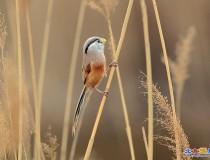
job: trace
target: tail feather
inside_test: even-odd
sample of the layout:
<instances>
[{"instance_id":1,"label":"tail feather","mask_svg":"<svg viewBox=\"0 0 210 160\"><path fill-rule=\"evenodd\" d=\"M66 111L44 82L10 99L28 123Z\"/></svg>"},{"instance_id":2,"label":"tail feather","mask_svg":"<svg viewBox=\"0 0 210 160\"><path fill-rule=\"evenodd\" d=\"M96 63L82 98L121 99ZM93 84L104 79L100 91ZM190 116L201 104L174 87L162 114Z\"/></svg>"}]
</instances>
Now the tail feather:
<instances>
[{"instance_id":1,"label":"tail feather","mask_svg":"<svg viewBox=\"0 0 210 160\"><path fill-rule=\"evenodd\" d=\"M77 106L74 116L73 125L72 130L72 134L74 138L76 131L76 130L78 123L79 118L83 105L84 102L87 89L85 86L84 87L80 96Z\"/></svg>"}]
</instances>

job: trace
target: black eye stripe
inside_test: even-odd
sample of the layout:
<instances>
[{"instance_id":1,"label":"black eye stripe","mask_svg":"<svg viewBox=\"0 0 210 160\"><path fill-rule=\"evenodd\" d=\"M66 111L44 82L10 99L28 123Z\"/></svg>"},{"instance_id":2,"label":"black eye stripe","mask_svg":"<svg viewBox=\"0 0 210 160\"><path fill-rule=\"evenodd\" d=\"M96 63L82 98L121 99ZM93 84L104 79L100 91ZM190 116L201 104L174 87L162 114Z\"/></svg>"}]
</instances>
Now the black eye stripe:
<instances>
[{"instance_id":1,"label":"black eye stripe","mask_svg":"<svg viewBox=\"0 0 210 160\"><path fill-rule=\"evenodd\" d=\"M99 39L95 39L91 41L90 42L85 49L85 53L87 54L88 49L90 45L96 41L100 40Z\"/></svg>"}]
</instances>

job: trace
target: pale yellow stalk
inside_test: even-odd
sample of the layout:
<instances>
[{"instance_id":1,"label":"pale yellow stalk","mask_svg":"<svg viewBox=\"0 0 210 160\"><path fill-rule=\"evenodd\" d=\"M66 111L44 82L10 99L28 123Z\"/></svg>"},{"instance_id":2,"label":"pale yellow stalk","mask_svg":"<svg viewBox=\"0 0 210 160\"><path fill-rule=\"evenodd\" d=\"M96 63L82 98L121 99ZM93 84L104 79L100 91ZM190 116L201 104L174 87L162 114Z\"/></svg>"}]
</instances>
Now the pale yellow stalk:
<instances>
[{"instance_id":1,"label":"pale yellow stalk","mask_svg":"<svg viewBox=\"0 0 210 160\"><path fill-rule=\"evenodd\" d=\"M147 155L148 160L149 158L149 150L147 140L145 129L146 128L142 127L143 138L144 142Z\"/></svg>"},{"instance_id":2,"label":"pale yellow stalk","mask_svg":"<svg viewBox=\"0 0 210 160\"><path fill-rule=\"evenodd\" d=\"M167 53L165 44L165 40L164 39L161 25L158 11L156 0L151 0L153 1L153 5L155 13L157 23L160 37L162 47L163 51L163 55L166 68L167 75L169 88L171 102L173 115L174 121L177 122L177 120L175 108L175 103L173 89L172 81L170 73L170 69L169 66ZM174 126L175 133L176 145L176 150L177 160L180 160L181 153L180 152L178 132L177 134L176 129Z\"/></svg>"},{"instance_id":3,"label":"pale yellow stalk","mask_svg":"<svg viewBox=\"0 0 210 160\"><path fill-rule=\"evenodd\" d=\"M37 101L38 101L36 113L36 139L37 137L36 143L37 143L36 147L37 153L35 153L35 159L41 159L41 139L40 132L41 128L40 130L41 116L41 109L42 97L44 81L45 74L45 70L47 54L48 47L49 37L51 22L53 8L54 0L49 0L48 4L46 21L45 26L44 33L42 50L41 54L41 58L39 75L38 84L38 88Z\"/></svg>"},{"instance_id":4,"label":"pale yellow stalk","mask_svg":"<svg viewBox=\"0 0 210 160\"><path fill-rule=\"evenodd\" d=\"M23 96L22 79L22 53L21 42L21 38L20 17L19 6L19 2L20 1L16 0L16 24L17 34L18 54L18 74L19 90L19 133L18 131L19 135L18 152L18 160L22 160L22 143L23 127L23 121L22 123L23 117L23 110L22 112L23 99L22 101Z\"/></svg>"},{"instance_id":5,"label":"pale yellow stalk","mask_svg":"<svg viewBox=\"0 0 210 160\"><path fill-rule=\"evenodd\" d=\"M151 55L150 47L149 32L148 23L147 8L144 0L140 0L141 7L142 11L143 27L144 35L145 46L146 58L147 78L148 88L148 147L149 151L148 158L149 160L153 160L153 124L154 120L153 119L153 107L152 90L152 72Z\"/></svg>"},{"instance_id":6,"label":"pale yellow stalk","mask_svg":"<svg viewBox=\"0 0 210 160\"><path fill-rule=\"evenodd\" d=\"M79 15L77 23L75 38L74 43L71 59L71 60L68 83L67 92L66 102L64 116L63 128L62 135L61 149L60 160L66 160L67 150L68 137L69 129L70 124L69 124L72 99L73 90L75 73L76 69L77 60L79 48L80 42L81 33L82 29L85 12L86 6L86 0L82 0L81 3L79 11Z\"/></svg>"},{"instance_id":7,"label":"pale yellow stalk","mask_svg":"<svg viewBox=\"0 0 210 160\"><path fill-rule=\"evenodd\" d=\"M120 72L119 65L116 69L118 82L120 93L121 100L123 109L124 117L125 118L126 130L127 135L130 149L131 155L131 159L134 160L135 160L135 154L133 144L132 138L132 134L130 125L128 115L126 103L124 94L122 82ZM111 43L111 45L113 56L114 56L116 49L114 41L113 30L112 32L111 22L109 18L108 21L108 26Z\"/></svg>"},{"instance_id":8,"label":"pale yellow stalk","mask_svg":"<svg viewBox=\"0 0 210 160\"><path fill-rule=\"evenodd\" d=\"M95 136L98 126L101 115L105 104L106 98L106 96L103 96L98 112L95 122L91 135L87 148L84 158L84 160L88 160L90 156L90 154L92 150L93 145ZM122 45L125 35L128 23L128 22L130 15L134 0L130 0L128 6L124 21L122 28L122 29L121 33L120 38L114 60L117 61L121 50ZM115 70L115 67L112 67L107 83L106 87L106 91L108 91L111 85L111 84Z\"/></svg>"},{"instance_id":9,"label":"pale yellow stalk","mask_svg":"<svg viewBox=\"0 0 210 160\"><path fill-rule=\"evenodd\" d=\"M30 61L31 69L32 81L33 93L34 101L35 115L36 119L35 120L39 119L38 118L39 114L37 108L38 110L38 106L37 89L36 74L35 65L34 54L33 43L31 27L31 24L30 19L28 6L25 7L26 11L25 9L26 13L25 11L26 19L26 24L28 35L29 47ZM38 125L37 121L35 123L36 126L35 129L34 148L34 157L38 156L36 155L38 146L39 145L42 143L37 141L39 140L36 138L37 134L36 132L37 132ZM41 152L42 156L42 159L45 159L43 152Z\"/></svg>"}]
</instances>

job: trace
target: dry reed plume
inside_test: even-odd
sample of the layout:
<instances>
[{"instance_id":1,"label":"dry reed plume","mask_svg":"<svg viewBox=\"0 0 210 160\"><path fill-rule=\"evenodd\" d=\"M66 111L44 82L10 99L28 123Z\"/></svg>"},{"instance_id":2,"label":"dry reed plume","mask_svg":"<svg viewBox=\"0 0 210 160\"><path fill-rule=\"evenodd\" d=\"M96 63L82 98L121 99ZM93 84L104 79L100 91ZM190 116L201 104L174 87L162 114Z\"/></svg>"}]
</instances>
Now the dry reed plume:
<instances>
[{"instance_id":1,"label":"dry reed plume","mask_svg":"<svg viewBox=\"0 0 210 160\"><path fill-rule=\"evenodd\" d=\"M89 0L88 5L89 6L94 10L98 11L99 13L103 15L104 18L108 21L112 20L111 19L111 15L115 10L116 6L119 4L119 0L102 0L98 1L94 0Z\"/></svg>"},{"instance_id":2,"label":"dry reed plume","mask_svg":"<svg viewBox=\"0 0 210 160\"><path fill-rule=\"evenodd\" d=\"M48 130L45 135L46 142L43 142L42 144L43 152L45 153L46 157L50 159L51 160L56 160L57 158L57 150L59 146L57 137L54 135L52 133L51 127L49 127Z\"/></svg>"},{"instance_id":3,"label":"dry reed plume","mask_svg":"<svg viewBox=\"0 0 210 160\"><path fill-rule=\"evenodd\" d=\"M4 63L6 63L6 73L4 76L3 71L1 67L1 75L0 73L1 81L0 85L1 93L1 100L0 98L1 104L1 115L2 119L6 120L5 124L1 128L0 132L1 136L6 134L7 138L4 140L4 144L5 150L9 157L11 157L15 158L16 154L16 149L18 149L19 133L17 132L19 128L19 109L18 88L19 90L18 84L16 80L18 76L17 73L17 66L12 58L8 57L7 57L6 61L4 58ZM31 157L31 135L33 132L33 117L32 112L30 107L31 107L28 96L27 86L23 85L23 98L22 96L23 101L22 106L23 110L22 115L22 119L24 123L22 131L22 136L23 151L23 155L22 159L30 159ZM6 82L3 80L5 75L7 81ZM2 132L6 131L6 133Z\"/></svg>"},{"instance_id":4,"label":"dry reed plume","mask_svg":"<svg viewBox=\"0 0 210 160\"><path fill-rule=\"evenodd\" d=\"M33 118L28 96L27 86L22 85L22 92L19 96L19 85L17 80L19 75L17 74L18 72L17 68L18 65L12 57L6 55L4 49L6 42L6 38L7 34L6 27L4 23L4 19L5 18L1 17L0 22L0 40L1 54L0 77L0 94L1 92L0 101L1 102L0 109L1 120L0 133L2 142L4 157L10 158L17 159L17 155L16 152L18 148L18 144L20 140L23 148L23 155L22 159L30 159L31 152L30 149L30 141L31 135L33 131ZM24 121L24 126L20 123L19 119ZM0 155L2 152L2 148L0 148ZM20 104L20 98L23 101ZM21 133L18 132L21 127ZM19 113L22 112L21 116L21 119ZM22 111L20 109L22 107Z\"/></svg>"},{"instance_id":5,"label":"dry reed plume","mask_svg":"<svg viewBox=\"0 0 210 160\"><path fill-rule=\"evenodd\" d=\"M175 85L176 93L176 109L177 115L181 120L181 99L185 83L186 80L188 79L189 75L188 67L190 63L190 53L192 49L192 44L194 39L196 35L196 31L194 27L191 26L188 30L188 32L186 36L185 37L181 37L177 44L176 45L175 56L176 54L176 60L174 61L170 59L169 60L169 65L171 69L172 77L173 75L173 80Z\"/></svg>"},{"instance_id":6,"label":"dry reed plume","mask_svg":"<svg viewBox=\"0 0 210 160\"><path fill-rule=\"evenodd\" d=\"M176 146L177 141L176 139L178 136L179 145L180 147L178 152L183 153L184 150L189 147L189 144L187 136L185 134L183 129L181 125L178 121L174 119L173 114L172 107L169 103L167 97L163 96L161 92L159 90L156 85L152 84L152 90L153 102L155 106L157 117L155 118L156 126L160 127L162 131L166 130L168 133L168 135L157 135L155 136L155 140L160 144L165 146L170 150L173 152L175 157L177 156L177 151ZM148 84L146 75L143 73L141 73L141 78L140 82L143 87L145 88L146 92L147 95L148 91ZM189 159L189 157L186 157L181 154L180 157L182 159ZM174 136L178 135L177 136L177 137Z\"/></svg>"},{"instance_id":7,"label":"dry reed plume","mask_svg":"<svg viewBox=\"0 0 210 160\"><path fill-rule=\"evenodd\" d=\"M9 123L8 123L9 121L7 115L6 116L5 111L2 110L2 107L0 110L0 122L1 120L0 127L0 145L1 143L0 150L0 159L7 159L8 145L9 144L10 144L9 140L11 132L11 128Z\"/></svg>"}]
</instances>

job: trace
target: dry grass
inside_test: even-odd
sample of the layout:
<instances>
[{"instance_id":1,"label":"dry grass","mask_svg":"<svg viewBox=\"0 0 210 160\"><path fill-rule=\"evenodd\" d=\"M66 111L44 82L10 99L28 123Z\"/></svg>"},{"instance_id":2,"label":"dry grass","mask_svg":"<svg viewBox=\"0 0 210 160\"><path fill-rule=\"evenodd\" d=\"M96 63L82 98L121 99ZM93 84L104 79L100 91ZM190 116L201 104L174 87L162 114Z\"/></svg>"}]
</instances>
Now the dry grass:
<instances>
[{"instance_id":1,"label":"dry grass","mask_svg":"<svg viewBox=\"0 0 210 160\"><path fill-rule=\"evenodd\" d=\"M0 114L1 124L0 128L1 130L0 135L1 133L1 139L2 143L3 151L1 154L0 152L0 157L3 153L3 157L7 157L7 153L8 151L13 152L17 160L16 149L16 144L14 138L13 129L13 125L11 113L11 110L9 102L8 84L7 75L7 65L5 53L4 49L6 41L7 35L6 27L4 19L4 15L0 13L0 38L1 58L1 66L2 64L1 73L1 79L0 84L2 100L1 101L1 107ZM10 143L8 142L8 141L10 137L11 141ZM12 149L10 149L9 144L12 146Z\"/></svg>"},{"instance_id":2,"label":"dry grass","mask_svg":"<svg viewBox=\"0 0 210 160\"><path fill-rule=\"evenodd\" d=\"M121 33L118 45L116 48L111 18L120 0L90 0L86 3L87 0L82 0L80 8L71 60L64 117L62 132L62 137L61 148L59 148L59 143L57 137L53 135L50 127L45 136L45 141L41 143L41 112L42 93L44 85L44 81L51 22L54 0L49 0L44 36L38 85L37 87L33 45L31 25L29 13L28 2L16 0L16 16L17 24L16 28L17 36L17 55L13 55L7 56L5 50L7 31L4 22L4 18L0 12L0 47L1 51L0 66L0 142L0 159L28 160L33 159L45 160L45 158L53 160L59 159L66 160L68 156L67 148L70 122L71 106L76 68L77 59L80 46L80 40L85 14L86 4L94 10L98 11L106 19L110 42L111 55L113 61L117 61L121 50L134 0L130 0L122 27ZM147 136L144 127L142 128L143 138L148 159L153 160L153 139L158 143L167 147L174 155L174 159L180 160L189 158L182 155L184 149L189 148L189 142L180 123L176 117L175 106L172 82L170 74L173 76L176 89L176 109L180 118L180 108L182 95L185 83L189 75L188 67L190 63L190 54L192 47L192 43L195 36L195 28L190 28L186 37L182 38L177 45L175 53L177 57L175 61L168 59L162 30L156 2L155 0L153 2L156 17L163 51L163 60L166 65L167 76L170 94L170 103L167 99L152 82L152 68L149 37L147 13L146 6L144 0L140 0L142 10L147 70L147 76L142 73L141 85L145 88L148 99L148 134ZM22 61L21 32L21 19L19 3L23 2L26 10L25 14L28 36L31 71L32 81L32 89L34 103L35 119L32 113L29 97L28 87L23 76L26 72ZM105 91L109 91L115 71L117 77L124 116L129 147L132 160L135 160L135 156L131 129L127 111L126 98L124 94L123 86L119 66L116 68L112 68L109 75ZM86 160L91 159L98 159L92 151L96 133L105 103L107 97L103 95L98 112L85 155L82 159ZM73 140L70 156L70 160L75 160L75 153L79 135L80 134L76 134ZM160 126L160 131L158 135L153 135L153 120L159 128ZM83 110L77 129L78 133L81 127L83 115L85 110ZM35 137L34 146L32 146L32 134L35 133ZM91 94L89 94L86 100L85 106L89 101ZM58 159L58 150L61 149L60 157ZM154 119L153 110L154 106L156 116ZM167 131L166 135L162 134Z\"/></svg>"},{"instance_id":3,"label":"dry grass","mask_svg":"<svg viewBox=\"0 0 210 160\"><path fill-rule=\"evenodd\" d=\"M90 7L94 10L98 11L105 19L105 20L109 21L111 20L111 16L119 2L119 0L98 0L100 1L93 0L89 0L88 5Z\"/></svg>"},{"instance_id":4,"label":"dry grass","mask_svg":"<svg viewBox=\"0 0 210 160\"><path fill-rule=\"evenodd\" d=\"M179 153L183 153L183 151L187 148L189 148L189 144L187 136L185 134L183 129L181 125L178 121L174 119L172 108L172 107L169 103L167 97L163 96L161 92L159 90L156 85L152 85L153 100L155 107L157 116L155 120L156 124L156 126L160 127L163 134L164 130L168 131L168 135L159 135L155 136L155 139L158 143L163 145L173 152L175 157L177 156L177 147L176 149L177 143L177 139L175 138L178 138ZM145 74L141 72L141 81L140 79L141 84L146 90L146 95L148 92L148 80ZM186 157L181 154L180 159L188 159L191 157Z\"/></svg>"},{"instance_id":5,"label":"dry grass","mask_svg":"<svg viewBox=\"0 0 210 160\"><path fill-rule=\"evenodd\" d=\"M8 158L15 159L17 158L16 153L17 148L18 150L19 135L18 131L19 127L19 98L18 94L19 88L18 82L15 80L18 78L17 71L17 63L10 57L4 58L1 62L5 64L6 68L6 71L4 75L3 68L4 67L1 67L0 72L0 77L1 81L0 85L1 95L1 114L1 118L0 135L5 138L3 143L5 152ZM31 144L31 135L33 132L33 117L29 100L28 95L27 86L23 85L23 92L22 96L23 102L21 107L23 108L22 111L22 119L24 123L22 130L22 131L23 139L22 137L23 150L22 159L30 159L31 157L30 142ZM6 82L5 80L4 82L5 78L6 76Z\"/></svg>"},{"instance_id":6,"label":"dry grass","mask_svg":"<svg viewBox=\"0 0 210 160\"><path fill-rule=\"evenodd\" d=\"M95 136L98 126L101 115L105 104L106 98L106 96L103 96L101 103L99 107L98 113L96 119L91 135L91 137L89 141L85 155L84 160L88 160L89 159L92 148L94 141ZM128 5L127 10L123 24L119 41L117 49L114 60L117 61L121 50L122 45L125 35L128 23L128 22L130 15L133 4L133 0L130 0ZM111 84L115 70L115 69L116 68L112 67L107 83L106 87L106 91L108 91L111 85Z\"/></svg>"},{"instance_id":7,"label":"dry grass","mask_svg":"<svg viewBox=\"0 0 210 160\"><path fill-rule=\"evenodd\" d=\"M0 150L0 159L6 159L8 150L7 150L8 148L7 147L9 143L8 140L9 142L10 134L11 134L10 129L11 129L9 123L7 122L9 122L7 118L7 116L6 116L4 111L0 110L0 122L1 120L0 127L0 141L1 145Z\"/></svg>"},{"instance_id":8,"label":"dry grass","mask_svg":"<svg viewBox=\"0 0 210 160\"><path fill-rule=\"evenodd\" d=\"M8 159L17 159L16 151L19 150L18 158L22 160L23 159L31 159L31 135L33 132L34 122L31 108L28 96L28 92L27 87L24 82L22 76L22 72L19 67L21 67L22 71L22 58L20 53L21 51L21 44L19 41L18 49L19 53L18 58L18 63L16 62L14 57L6 55L4 50L6 39L7 33L6 28L3 22L5 18L1 18L0 29L0 40L1 54L0 77L0 86L1 100L0 98L1 104L1 117L2 121L0 128L1 136L5 138L2 143L3 143L4 150L3 148L4 156ZM20 32L20 28L20 24L17 20L17 31ZM20 41L20 33L17 36ZM19 81L16 80L19 79Z\"/></svg>"},{"instance_id":9,"label":"dry grass","mask_svg":"<svg viewBox=\"0 0 210 160\"><path fill-rule=\"evenodd\" d=\"M181 100L185 82L189 77L189 72L188 70L190 62L190 53L193 47L192 46L193 41L196 35L196 31L194 27L191 26L188 30L188 32L186 36L185 37L181 37L177 44L176 45L175 56L176 54L176 60L174 61L170 59L169 60L169 65L171 69L172 77L173 75L173 80L175 85L176 93L176 109L177 115L181 120Z\"/></svg>"}]
</instances>

